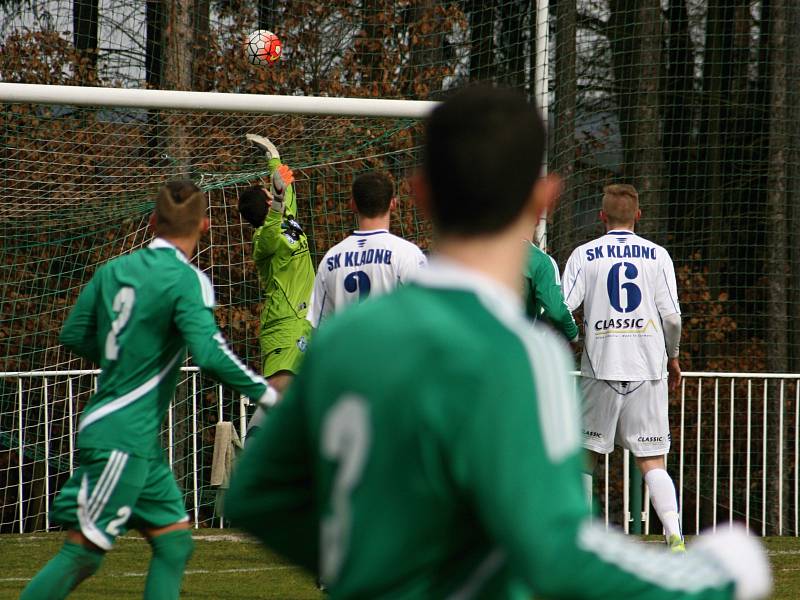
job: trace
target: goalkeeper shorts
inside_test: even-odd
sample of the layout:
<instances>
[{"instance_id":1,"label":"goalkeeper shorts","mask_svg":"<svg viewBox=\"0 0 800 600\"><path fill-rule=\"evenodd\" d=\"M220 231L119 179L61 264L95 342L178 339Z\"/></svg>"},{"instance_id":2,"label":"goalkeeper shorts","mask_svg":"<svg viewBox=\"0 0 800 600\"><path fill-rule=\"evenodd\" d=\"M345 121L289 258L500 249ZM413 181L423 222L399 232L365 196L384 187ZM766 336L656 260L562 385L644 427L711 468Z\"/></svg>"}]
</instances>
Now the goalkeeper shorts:
<instances>
[{"instance_id":1,"label":"goalkeeper shorts","mask_svg":"<svg viewBox=\"0 0 800 600\"><path fill-rule=\"evenodd\" d=\"M79 531L94 544L104 550L110 550L116 537L122 535L129 529L153 529L188 521L183 496L166 461L162 458L150 459L134 456L119 450L84 448L80 450L80 466L63 486L55 500L50 515L51 520L67 528Z\"/></svg>"},{"instance_id":2,"label":"goalkeeper shorts","mask_svg":"<svg viewBox=\"0 0 800 600\"><path fill-rule=\"evenodd\" d=\"M299 319L292 322L290 326L284 326L278 331L270 331L270 334L260 336L260 342L263 359L263 376L267 378L281 371L287 371L296 375L299 371L302 362L310 339L312 328L310 323L305 319Z\"/></svg>"},{"instance_id":3,"label":"goalkeeper shorts","mask_svg":"<svg viewBox=\"0 0 800 600\"><path fill-rule=\"evenodd\" d=\"M583 416L584 448L602 454L610 454L616 445L629 449L637 458L666 455L670 447L670 437L668 413L668 392L667 379L643 381L610 381L581 377L581 385L584 397Z\"/></svg>"}]
</instances>

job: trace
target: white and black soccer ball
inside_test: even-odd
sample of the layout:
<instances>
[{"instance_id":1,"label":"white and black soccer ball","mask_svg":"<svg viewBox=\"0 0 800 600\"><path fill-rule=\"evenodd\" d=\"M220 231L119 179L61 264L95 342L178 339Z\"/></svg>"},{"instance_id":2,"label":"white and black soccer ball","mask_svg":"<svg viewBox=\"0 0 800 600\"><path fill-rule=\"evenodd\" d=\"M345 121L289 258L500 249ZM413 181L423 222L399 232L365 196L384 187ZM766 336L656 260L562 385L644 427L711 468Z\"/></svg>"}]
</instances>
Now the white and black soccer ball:
<instances>
[{"instance_id":1,"label":"white and black soccer ball","mask_svg":"<svg viewBox=\"0 0 800 600\"><path fill-rule=\"evenodd\" d=\"M258 30L251 33L248 37L245 46L247 57L249 62L254 65L270 65L276 62L280 59L282 52L282 44L279 38L272 32L265 30Z\"/></svg>"}]
</instances>

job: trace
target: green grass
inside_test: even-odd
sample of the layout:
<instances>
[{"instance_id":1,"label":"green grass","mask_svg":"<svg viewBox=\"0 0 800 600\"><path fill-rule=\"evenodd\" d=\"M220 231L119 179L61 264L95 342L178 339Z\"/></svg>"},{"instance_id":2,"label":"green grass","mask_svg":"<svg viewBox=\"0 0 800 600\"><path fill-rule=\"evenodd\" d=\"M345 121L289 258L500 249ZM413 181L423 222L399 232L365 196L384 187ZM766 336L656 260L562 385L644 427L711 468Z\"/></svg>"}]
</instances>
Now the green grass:
<instances>
[{"instance_id":1,"label":"green grass","mask_svg":"<svg viewBox=\"0 0 800 600\"><path fill-rule=\"evenodd\" d=\"M242 535L230 530L200 530L194 532L196 549L185 576L182 597L196 599L215 599L224 598L232 600L251 598L291 600L317 600L321 598L309 576L268 553ZM150 552L146 544L137 534L130 534L119 540L114 550L109 554L97 575L86 582L69 598L77 600L141 599ZM0 599L17 598L22 587L59 548L64 534L0 535L0 555L3 565L0 581ZM794 600L800 597L800 539L786 537L765 539L775 576L775 600Z\"/></svg>"},{"instance_id":2,"label":"green grass","mask_svg":"<svg viewBox=\"0 0 800 600\"><path fill-rule=\"evenodd\" d=\"M187 568L182 591L182 598L217 600L223 598L232 600L257 598L281 600L317 600L323 596L316 590L313 579L300 570L290 566L237 532L230 530L206 530L193 531L195 542L195 552ZM141 599L150 555L148 544L134 532L119 539L113 551L109 552L100 570L96 575L85 582L70 596L71 600L110 600ZM0 556L4 565L0 577L0 600L16 598L29 579L58 551L64 537L62 533L40 534L0 536Z\"/></svg>"}]
</instances>

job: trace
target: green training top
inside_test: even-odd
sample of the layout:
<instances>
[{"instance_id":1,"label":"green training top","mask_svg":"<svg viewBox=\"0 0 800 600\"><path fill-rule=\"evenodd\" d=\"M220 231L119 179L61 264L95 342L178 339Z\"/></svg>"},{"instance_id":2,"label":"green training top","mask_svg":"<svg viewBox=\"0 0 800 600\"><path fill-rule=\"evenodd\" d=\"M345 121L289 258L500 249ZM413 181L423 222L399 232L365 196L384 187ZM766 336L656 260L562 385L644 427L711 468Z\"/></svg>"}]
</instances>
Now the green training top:
<instances>
[{"instance_id":1,"label":"green training top","mask_svg":"<svg viewBox=\"0 0 800 600\"><path fill-rule=\"evenodd\" d=\"M293 324L306 318L315 275L310 255L307 237L295 219L297 212L297 205L294 186L290 184L285 193L285 214L269 210L263 225L256 230L253 237L253 257L257 268L265 302L261 316L260 337L269 337L278 347L281 342L294 343L297 336ZM281 164L278 159L271 159L268 163L268 170L271 175Z\"/></svg>"},{"instance_id":2,"label":"green training top","mask_svg":"<svg viewBox=\"0 0 800 600\"><path fill-rule=\"evenodd\" d=\"M529 323L515 294L481 275L450 264L433 262L413 283L377 300L354 307L321 328L293 385L249 443L234 474L226 501L227 516L288 559L322 575L332 599L443 599L447 598L530 599L532 592L546 598L664 600L732 599L733 579L701 554L690 559L638 544L591 523L581 481L583 461L578 405L568 352L557 335Z\"/></svg>"},{"instance_id":3,"label":"green training top","mask_svg":"<svg viewBox=\"0 0 800 600\"><path fill-rule=\"evenodd\" d=\"M526 297L525 304L526 314L535 321L542 318L561 331L570 342L578 337L579 331L572 315L564 301L562 293L558 267L552 257L533 244L527 242L530 246L529 257L524 271Z\"/></svg>"},{"instance_id":4,"label":"green training top","mask_svg":"<svg viewBox=\"0 0 800 600\"><path fill-rule=\"evenodd\" d=\"M205 275L189 263L181 251L162 238L156 238L148 247L114 259L100 267L81 292L63 327L60 338L62 344L77 354L99 364L102 370L97 391L87 403L80 421L78 443L80 448L118 449L140 457L155 457L160 455L159 431L170 402L174 395L177 378L188 347L194 363L224 384L255 400L260 399L267 389L265 381L246 367L229 348L215 321L213 287Z\"/></svg>"}]
</instances>

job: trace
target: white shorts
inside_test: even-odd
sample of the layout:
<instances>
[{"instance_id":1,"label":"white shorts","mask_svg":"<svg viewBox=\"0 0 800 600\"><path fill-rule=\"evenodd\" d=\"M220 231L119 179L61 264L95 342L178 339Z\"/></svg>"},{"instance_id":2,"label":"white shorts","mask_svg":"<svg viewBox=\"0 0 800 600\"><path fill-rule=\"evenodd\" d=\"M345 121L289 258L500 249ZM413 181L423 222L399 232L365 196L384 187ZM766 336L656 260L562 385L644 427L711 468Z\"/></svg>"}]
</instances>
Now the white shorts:
<instances>
[{"instance_id":1,"label":"white shorts","mask_svg":"<svg viewBox=\"0 0 800 600\"><path fill-rule=\"evenodd\" d=\"M666 455L670 447L670 438L668 414L668 396L667 379L629 382L611 381L582 377L581 386L584 398L583 417L584 448L602 454L608 454L613 451L615 444L628 449L637 457L646 457Z\"/></svg>"}]
</instances>

